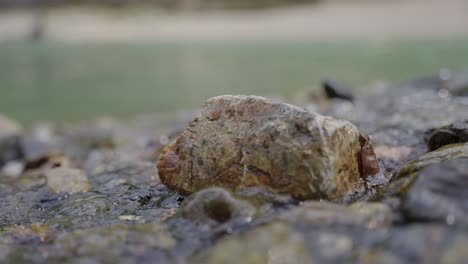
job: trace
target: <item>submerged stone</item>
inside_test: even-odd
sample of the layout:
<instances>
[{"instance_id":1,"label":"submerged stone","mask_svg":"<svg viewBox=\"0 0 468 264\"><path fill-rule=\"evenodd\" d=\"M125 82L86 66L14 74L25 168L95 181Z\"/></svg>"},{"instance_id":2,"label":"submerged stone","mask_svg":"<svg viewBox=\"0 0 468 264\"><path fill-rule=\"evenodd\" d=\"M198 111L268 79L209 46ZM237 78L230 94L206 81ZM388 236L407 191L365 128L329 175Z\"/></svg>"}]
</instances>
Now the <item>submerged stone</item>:
<instances>
[{"instance_id":1,"label":"submerged stone","mask_svg":"<svg viewBox=\"0 0 468 264\"><path fill-rule=\"evenodd\" d=\"M48 169L45 173L47 180L47 185L50 191L54 193L68 192L71 193L80 192L84 192L89 191L90 185L87 177L82 170L72 168L61 167L57 168Z\"/></svg>"},{"instance_id":2,"label":"submerged stone","mask_svg":"<svg viewBox=\"0 0 468 264\"><path fill-rule=\"evenodd\" d=\"M365 179L376 174L380 171L368 138L349 122L320 115L288 104L274 103L261 97L253 96L219 96L208 100L201 114L191 122L178 137L176 142L167 146L161 155L158 165L159 177L164 184L183 194L189 194L206 187L219 186L234 190L250 187L262 186L274 192L291 194L294 198L305 199L323 198L333 200L344 200L351 195L365 190Z\"/></svg>"},{"instance_id":3,"label":"submerged stone","mask_svg":"<svg viewBox=\"0 0 468 264\"><path fill-rule=\"evenodd\" d=\"M229 192L221 188L210 188L208 189L202 190L194 194L185 201L184 202L180 211L180 215L183 217L191 220L198 224L211 225L222 224L235 219L243 221L250 221L256 213L256 209L252 204L245 200L239 199L235 197Z\"/></svg>"},{"instance_id":4,"label":"submerged stone","mask_svg":"<svg viewBox=\"0 0 468 264\"><path fill-rule=\"evenodd\" d=\"M443 127L430 129L426 131L425 136L425 141L428 147L431 151L439 148L446 145L450 144L468 142L468 118L467 120L459 121Z\"/></svg>"}]
</instances>

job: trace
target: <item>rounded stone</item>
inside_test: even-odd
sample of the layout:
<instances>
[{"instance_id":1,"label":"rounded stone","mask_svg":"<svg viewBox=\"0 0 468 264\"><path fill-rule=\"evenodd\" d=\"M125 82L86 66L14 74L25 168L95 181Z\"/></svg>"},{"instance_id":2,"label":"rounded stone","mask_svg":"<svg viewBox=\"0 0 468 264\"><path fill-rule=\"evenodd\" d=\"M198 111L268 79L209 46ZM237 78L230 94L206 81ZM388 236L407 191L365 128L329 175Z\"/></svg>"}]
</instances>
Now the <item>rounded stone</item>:
<instances>
[{"instance_id":1,"label":"rounded stone","mask_svg":"<svg viewBox=\"0 0 468 264\"><path fill-rule=\"evenodd\" d=\"M202 190L194 194L183 203L180 213L181 216L200 224L213 225L225 223L235 219L243 221L250 221L256 213L256 208L248 201L236 198L228 191L221 188L211 188Z\"/></svg>"},{"instance_id":2,"label":"rounded stone","mask_svg":"<svg viewBox=\"0 0 468 264\"><path fill-rule=\"evenodd\" d=\"M199 116L192 121L178 137L175 143L168 145L161 154L158 165L159 177L164 184L182 194L189 194L207 187L218 186L233 190L244 188L262 186L273 192L289 194L298 199L318 199L343 200L354 194L365 190L365 179L380 172L369 138L365 136L351 123L314 113L292 105L272 102L264 98L255 96L219 96L208 100Z\"/></svg>"}]
</instances>

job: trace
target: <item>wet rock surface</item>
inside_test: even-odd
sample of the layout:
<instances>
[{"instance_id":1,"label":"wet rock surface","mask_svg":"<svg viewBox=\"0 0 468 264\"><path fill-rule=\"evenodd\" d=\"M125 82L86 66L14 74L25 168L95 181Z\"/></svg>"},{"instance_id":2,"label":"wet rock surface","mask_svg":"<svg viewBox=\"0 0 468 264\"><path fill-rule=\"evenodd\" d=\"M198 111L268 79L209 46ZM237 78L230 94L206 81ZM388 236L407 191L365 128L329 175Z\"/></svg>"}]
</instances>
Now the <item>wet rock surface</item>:
<instances>
[{"instance_id":1,"label":"wet rock surface","mask_svg":"<svg viewBox=\"0 0 468 264\"><path fill-rule=\"evenodd\" d=\"M92 122L73 124L38 123L25 131L12 125L4 135L14 135L20 144L0 150L0 157L6 157L0 171L0 263L337 263L468 263L467 207L466 202L468 143L447 141L435 150L428 149L424 135L430 128L435 135L440 131L458 131L453 124L467 119L468 97L455 94L455 78L439 74L434 78L424 78L397 85L376 85L365 94L355 94L353 102L325 98L309 103L305 109L256 98L264 106L249 110L248 103L239 109L255 118L242 117L224 101L203 110L197 121L191 122L196 114L184 114L181 118L143 117L125 121L105 117ZM71 170L81 175L80 191L67 187L69 173L46 174L57 168ZM195 179L207 179L238 175L236 164L242 164L238 170L243 176L245 171L250 180L244 182L235 177L227 179L226 184L194 183ZM185 172L197 172L199 176L181 174L169 163L193 161ZM162 181L170 174L185 177L183 181L165 186ZM320 193L306 198L315 198L304 202L295 192L311 194L309 183ZM316 185L310 178L311 174L335 180ZM287 179L292 187L267 181L266 172L274 179ZM162 152L168 164L157 169L158 157ZM300 170L303 161L316 171L304 173ZM350 199L342 199L349 190L360 190ZM197 184L197 188L187 190L191 195L175 192ZM229 139L230 144L215 144L221 137ZM5 154L11 149L22 150L12 157ZM351 181L357 185L340 189L336 186L347 185ZM311 165L312 161L326 161L324 165ZM348 174L333 169L345 166ZM367 143L366 133L371 138L374 147ZM322 134L318 135L313 128L322 128ZM240 182L244 188L230 188ZM315 173L328 168L329 174ZM193 145L209 149L204 152ZM378 167L382 173L372 174ZM281 177L288 174L300 177Z\"/></svg>"},{"instance_id":2,"label":"wet rock surface","mask_svg":"<svg viewBox=\"0 0 468 264\"><path fill-rule=\"evenodd\" d=\"M444 225L426 224L414 224L390 228L386 227L370 227L358 222L336 224L336 222L328 223L324 221L307 223L299 218L299 223L279 221L275 221L246 233L222 238L216 245L206 252L196 256L199 263L342 263L463 263L467 256L464 250L460 250L466 243L466 238L468 234L465 229L458 227L448 227ZM427 248L432 249L429 255ZM333 220L333 216L326 219ZM343 218L347 213L342 213Z\"/></svg>"},{"instance_id":3,"label":"wet rock surface","mask_svg":"<svg viewBox=\"0 0 468 264\"><path fill-rule=\"evenodd\" d=\"M408 217L412 219L421 219L431 221L447 222L449 224L459 223L468 224L468 204L466 203L468 194L466 191L468 187L468 157L464 157L452 160L440 162L429 166L420 171L417 179L405 197L403 205Z\"/></svg>"},{"instance_id":4,"label":"wet rock surface","mask_svg":"<svg viewBox=\"0 0 468 264\"><path fill-rule=\"evenodd\" d=\"M279 193L286 193L300 199L324 198L334 200L343 200L351 195L365 190L365 179L379 173L380 169L375 159L370 140L349 122L320 115L288 104L274 103L264 98L253 96L220 96L208 100L199 116L195 118L179 136L175 142L164 149L158 164L159 177L164 184L186 195L210 186L219 186L234 190L250 187L262 186Z\"/></svg>"}]
</instances>

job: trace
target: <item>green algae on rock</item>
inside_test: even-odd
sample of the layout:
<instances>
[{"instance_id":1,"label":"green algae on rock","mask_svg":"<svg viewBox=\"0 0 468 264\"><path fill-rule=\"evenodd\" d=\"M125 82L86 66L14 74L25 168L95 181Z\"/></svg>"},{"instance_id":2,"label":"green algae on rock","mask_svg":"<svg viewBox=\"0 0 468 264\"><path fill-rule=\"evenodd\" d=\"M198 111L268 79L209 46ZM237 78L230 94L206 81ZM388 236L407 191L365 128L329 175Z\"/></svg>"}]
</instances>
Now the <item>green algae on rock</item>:
<instances>
[{"instance_id":1,"label":"green algae on rock","mask_svg":"<svg viewBox=\"0 0 468 264\"><path fill-rule=\"evenodd\" d=\"M421 171L431 165L441 163L439 162L454 160L461 158L468 158L468 143L460 143L458 144L453 144L442 147L434 151L425 154L407 164L399 169L392 178L390 183L373 198L373 200L377 200L383 197L390 196L404 196L413 184L418 178Z\"/></svg>"},{"instance_id":2,"label":"green algae on rock","mask_svg":"<svg viewBox=\"0 0 468 264\"><path fill-rule=\"evenodd\" d=\"M161 154L158 165L159 177L164 184L182 194L189 194L201 189L217 186L235 190L251 187L262 186L274 192L289 194L298 199L317 199L322 198L337 201L344 201L351 195L366 190L366 177L371 177L380 171L368 138L349 122L320 115L288 104L272 102L264 98L255 96L227 96L213 97L207 101L200 115L194 119L178 137L175 143L168 145Z\"/></svg>"}]
</instances>

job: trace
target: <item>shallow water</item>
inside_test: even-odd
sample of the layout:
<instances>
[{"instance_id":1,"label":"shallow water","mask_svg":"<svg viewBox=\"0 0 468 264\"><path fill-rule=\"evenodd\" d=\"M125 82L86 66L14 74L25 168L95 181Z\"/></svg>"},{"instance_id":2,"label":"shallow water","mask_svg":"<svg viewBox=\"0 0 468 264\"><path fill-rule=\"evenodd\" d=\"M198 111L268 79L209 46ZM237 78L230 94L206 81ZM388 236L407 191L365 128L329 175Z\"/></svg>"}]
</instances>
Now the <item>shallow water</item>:
<instances>
[{"instance_id":1,"label":"shallow water","mask_svg":"<svg viewBox=\"0 0 468 264\"><path fill-rule=\"evenodd\" d=\"M373 80L399 81L422 74L430 74L441 68L448 68L461 72L468 72L468 39L448 41L378 42L366 43L362 42L332 43L320 42L296 43L272 43L160 44L141 43L113 44L16 43L0 43L0 111L29 125L33 120L66 120L89 119L99 115L109 115L126 116L139 113L158 112L170 112L198 107L209 97L221 94L254 94L270 96L289 96L300 90L317 89L320 78L330 76L343 80L356 88Z\"/></svg>"}]
</instances>

